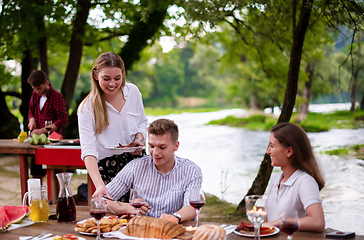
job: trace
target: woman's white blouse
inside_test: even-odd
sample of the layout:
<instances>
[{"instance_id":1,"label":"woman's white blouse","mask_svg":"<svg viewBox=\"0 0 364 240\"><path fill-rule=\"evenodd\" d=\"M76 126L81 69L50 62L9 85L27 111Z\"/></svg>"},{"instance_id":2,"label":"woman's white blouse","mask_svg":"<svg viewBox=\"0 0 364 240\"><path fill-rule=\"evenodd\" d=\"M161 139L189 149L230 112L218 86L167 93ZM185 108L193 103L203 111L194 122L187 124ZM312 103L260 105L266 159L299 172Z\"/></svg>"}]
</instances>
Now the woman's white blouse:
<instances>
[{"instance_id":1,"label":"woman's white blouse","mask_svg":"<svg viewBox=\"0 0 364 240\"><path fill-rule=\"evenodd\" d=\"M112 150L105 148L111 146L117 146L118 144L127 145L131 143L135 138L135 134L139 132L143 134L143 141L144 143L147 135L146 129L147 127L147 119L144 110L141 94L137 86L131 83L127 83L123 88L124 97L126 101L121 111L117 111L112 105L107 102L106 103L109 116L109 126L103 129L102 134L96 134L96 128L95 124L94 111L90 101L86 102L78 112L78 124L81 147L81 158L84 159L87 155L95 156L98 161L106 157L113 156Z\"/></svg>"},{"instance_id":2,"label":"woman's white blouse","mask_svg":"<svg viewBox=\"0 0 364 240\"><path fill-rule=\"evenodd\" d=\"M297 210L300 219L301 218L307 215L306 212L307 207L315 203L321 203L322 201L319 194L319 187L317 183L314 178L305 172L300 170L296 170L288 180L284 183L278 184L282 178L283 172L272 177L269 187L269 191L268 198L266 202L266 210L268 214L268 222L278 220L282 211L287 210Z\"/></svg>"}]
</instances>

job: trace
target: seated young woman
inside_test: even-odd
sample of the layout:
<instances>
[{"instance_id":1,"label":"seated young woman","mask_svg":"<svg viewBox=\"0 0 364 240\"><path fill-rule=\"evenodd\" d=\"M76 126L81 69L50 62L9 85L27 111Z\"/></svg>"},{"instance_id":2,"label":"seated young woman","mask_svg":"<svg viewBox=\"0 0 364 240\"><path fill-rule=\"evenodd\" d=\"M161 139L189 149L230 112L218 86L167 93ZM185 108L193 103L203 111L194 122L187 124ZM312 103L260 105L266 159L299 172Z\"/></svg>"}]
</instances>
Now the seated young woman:
<instances>
[{"instance_id":1,"label":"seated young woman","mask_svg":"<svg viewBox=\"0 0 364 240\"><path fill-rule=\"evenodd\" d=\"M317 162L310 142L305 132L300 126L287 122L276 124L273 128L272 126L267 153L271 159L271 165L275 167L280 167L282 172L272 177L269 186L268 200L266 201L267 221L264 225L279 226L279 220L281 212L294 209L298 212L300 226L300 230L305 231L322 232L325 227L325 221L321 198L318 192L324 187L325 183Z\"/></svg>"}]
</instances>

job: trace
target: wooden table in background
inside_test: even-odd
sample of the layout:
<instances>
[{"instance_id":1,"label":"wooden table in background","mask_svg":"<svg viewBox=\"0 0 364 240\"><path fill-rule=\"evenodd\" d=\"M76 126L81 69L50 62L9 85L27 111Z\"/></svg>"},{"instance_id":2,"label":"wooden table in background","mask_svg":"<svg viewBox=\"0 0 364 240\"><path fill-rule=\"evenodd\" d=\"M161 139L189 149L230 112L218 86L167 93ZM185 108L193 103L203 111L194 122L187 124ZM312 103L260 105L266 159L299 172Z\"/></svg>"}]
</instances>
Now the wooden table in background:
<instances>
[{"instance_id":1,"label":"wooden table in background","mask_svg":"<svg viewBox=\"0 0 364 240\"><path fill-rule=\"evenodd\" d=\"M39 147L38 146L34 146L29 144L30 143L20 143L19 141L10 139L0 139L0 153L16 154L19 155L19 168L21 191L21 197L24 196L25 192L27 192L27 181L29 177L28 168L28 157L35 154L35 148Z\"/></svg>"},{"instance_id":2,"label":"wooden table in background","mask_svg":"<svg viewBox=\"0 0 364 240\"><path fill-rule=\"evenodd\" d=\"M0 153L16 154L19 155L19 168L21 191L21 199L27 191L27 180L29 179L28 166L28 157L35 155L36 163L37 164L47 165L48 201L49 199L54 205L58 199L57 183L55 172L56 169L85 169L85 165L81 158L81 149L75 149L65 146L61 146L54 148L45 148L41 145L36 146L32 145L28 142L24 143L20 143L19 141L10 139L0 139ZM90 200L94 189L92 182L88 175L88 195Z\"/></svg>"},{"instance_id":3,"label":"wooden table in background","mask_svg":"<svg viewBox=\"0 0 364 240\"><path fill-rule=\"evenodd\" d=\"M45 223L36 223L32 225L26 227L18 228L13 230L0 233L0 240L13 240L18 239L22 236L31 236L38 235L44 231L48 233L52 233L54 237L54 235L63 235L68 233L72 233L78 237L82 237L88 240L94 240L95 236L82 235L74 230L76 223L60 223L56 220L49 220ZM300 232L295 233L293 237L294 240L317 239L326 239L326 233L320 233L304 232L298 231ZM76 221L80 221L85 219L90 218L89 212L89 208L85 206L77 206L76 209L77 218ZM271 240L287 240L287 235L281 232L273 236L265 237L262 239ZM254 238L239 236L233 233L228 235L228 240L239 240L248 239L252 240ZM364 236L357 236L352 240L364 240ZM188 226L196 224L190 221L183 224L183 225ZM55 213L55 207L53 204L51 207L51 213ZM202 224L213 224L211 223L203 222ZM114 239L112 238L103 238L106 239ZM333 230L327 231L329 232Z\"/></svg>"}]
</instances>

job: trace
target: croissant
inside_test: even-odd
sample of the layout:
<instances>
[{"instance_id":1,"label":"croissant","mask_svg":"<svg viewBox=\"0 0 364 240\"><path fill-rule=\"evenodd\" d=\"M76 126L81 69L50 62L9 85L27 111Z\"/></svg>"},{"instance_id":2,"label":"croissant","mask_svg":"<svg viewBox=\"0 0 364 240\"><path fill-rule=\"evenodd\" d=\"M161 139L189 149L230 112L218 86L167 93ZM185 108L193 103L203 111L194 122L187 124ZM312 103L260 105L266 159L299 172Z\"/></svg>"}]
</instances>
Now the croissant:
<instances>
[{"instance_id":1,"label":"croissant","mask_svg":"<svg viewBox=\"0 0 364 240\"><path fill-rule=\"evenodd\" d=\"M185 233L183 226L171 221L163 219L144 216L140 217L135 217L127 224L126 229L126 235L143 238L149 238L168 239L172 239L181 234Z\"/></svg>"}]
</instances>

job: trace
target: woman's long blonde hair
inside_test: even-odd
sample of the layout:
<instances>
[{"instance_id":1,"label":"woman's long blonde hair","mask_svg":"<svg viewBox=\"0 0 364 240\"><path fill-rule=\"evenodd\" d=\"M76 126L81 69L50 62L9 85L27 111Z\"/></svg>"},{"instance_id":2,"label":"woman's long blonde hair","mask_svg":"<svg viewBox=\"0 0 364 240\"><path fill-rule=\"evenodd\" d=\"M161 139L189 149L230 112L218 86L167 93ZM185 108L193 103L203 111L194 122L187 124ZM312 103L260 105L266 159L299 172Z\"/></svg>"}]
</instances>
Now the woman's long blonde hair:
<instances>
[{"instance_id":1,"label":"woman's long blonde hair","mask_svg":"<svg viewBox=\"0 0 364 240\"><path fill-rule=\"evenodd\" d=\"M284 122L276 125L271 128L271 132L278 141L285 147L292 147L293 151L291 158L291 166L295 168L306 172L314 178L318 184L320 190L325 186L325 182L315 157L313 151L311 144L304 130L299 126L295 124L288 122Z\"/></svg>"},{"instance_id":2,"label":"woman's long blonde hair","mask_svg":"<svg viewBox=\"0 0 364 240\"><path fill-rule=\"evenodd\" d=\"M121 75L122 81L121 88L125 87L125 68L124 63L120 56L112 52L107 52L100 55L96 60L92 70L91 86L91 91L82 102L79 107L80 112L83 105L89 101L91 101L91 105L93 106L94 112L96 130L96 134L100 134L104 128L109 125L109 120L104 93L100 87L98 82L95 77L103 68L110 67L116 67L120 68L122 72L122 77Z\"/></svg>"}]
</instances>

